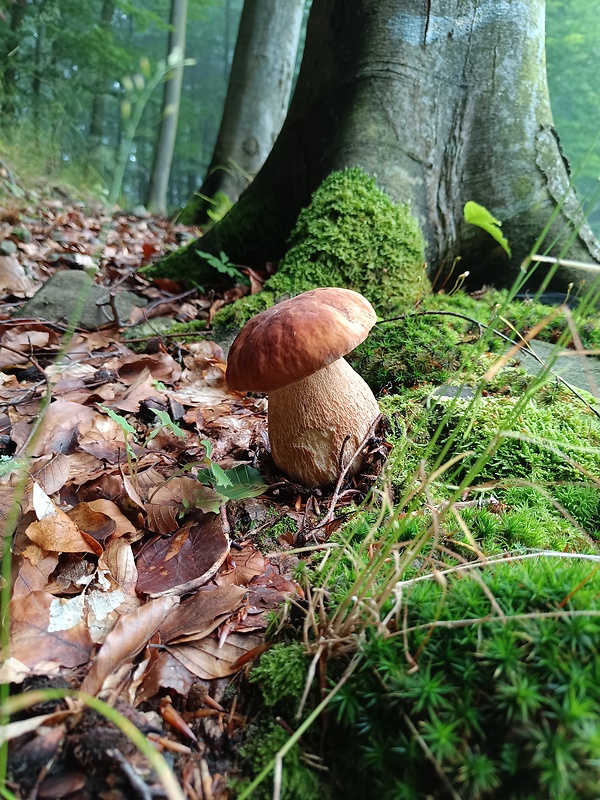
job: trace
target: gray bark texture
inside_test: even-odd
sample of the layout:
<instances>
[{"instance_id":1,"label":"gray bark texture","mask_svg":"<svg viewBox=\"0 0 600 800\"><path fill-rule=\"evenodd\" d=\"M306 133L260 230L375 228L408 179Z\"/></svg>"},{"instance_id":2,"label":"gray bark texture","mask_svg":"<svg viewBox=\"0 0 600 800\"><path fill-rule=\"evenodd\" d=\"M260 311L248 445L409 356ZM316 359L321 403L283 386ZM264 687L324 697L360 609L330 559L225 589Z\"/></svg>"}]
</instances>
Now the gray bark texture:
<instances>
[{"instance_id":1,"label":"gray bark texture","mask_svg":"<svg viewBox=\"0 0 600 800\"><path fill-rule=\"evenodd\" d=\"M399 201L410 201L425 234L430 275L450 271L455 258L461 257L459 271L470 270L473 279L503 285L513 282L521 264L552 217L556 215L541 250L588 262L599 260L598 245L582 219L552 122L545 67L545 0L314 0L308 25L306 46L295 93L283 129L263 168L233 210L203 240L203 250L223 248L233 260L257 265L280 257L299 210L309 203L310 195L331 171L356 165L375 175L380 186ZM503 222L503 231L512 246L512 260L485 231L464 222L462 209L468 200L477 201ZM593 279L592 273L560 267L553 281L556 286ZM541 283L548 269L547 265L534 276Z\"/></svg>"},{"instance_id":2,"label":"gray bark texture","mask_svg":"<svg viewBox=\"0 0 600 800\"><path fill-rule=\"evenodd\" d=\"M178 60L169 74L165 83L161 119L146 203L149 210L161 214L167 214L167 192L176 138L183 76L186 34L187 10L188 0L171 0L170 26L172 26L169 38L169 55L176 54Z\"/></svg>"},{"instance_id":3,"label":"gray bark texture","mask_svg":"<svg viewBox=\"0 0 600 800\"><path fill-rule=\"evenodd\" d=\"M279 134L287 113L303 17L304 0L245 0L242 12L220 129L207 176L198 193L211 198L218 192L226 194L232 202L236 201L262 166ZM199 212L202 216L202 205L198 204Z\"/></svg>"}]
</instances>

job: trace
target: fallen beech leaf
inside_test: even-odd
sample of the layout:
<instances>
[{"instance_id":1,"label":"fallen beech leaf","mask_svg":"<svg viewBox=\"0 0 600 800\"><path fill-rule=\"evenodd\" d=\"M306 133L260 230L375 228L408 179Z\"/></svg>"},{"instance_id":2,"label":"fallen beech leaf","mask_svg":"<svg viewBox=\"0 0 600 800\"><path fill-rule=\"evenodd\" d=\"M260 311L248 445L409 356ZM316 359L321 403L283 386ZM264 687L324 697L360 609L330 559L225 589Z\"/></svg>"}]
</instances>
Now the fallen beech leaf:
<instances>
[{"instance_id":1,"label":"fallen beech leaf","mask_svg":"<svg viewBox=\"0 0 600 800\"><path fill-rule=\"evenodd\" d=\"M63 512L59 511L54 514L32 523L28 526L25 532L29 539L47 551L63 553L92 553L99 556L103 548L91 537L80 531L77 525Z\"/></svg>"},{"instance_id":2,"label":"fallen beech leaf","mask_svg":"<svg viewBox=\"0 0 600 800\"><path fill-rule=\"evenodd\" d=\"M160 652L150 666L136 694L135 703L137 705L153 697L162 689L172 690L183 696L187 696L191 690L195 678L187 668L171 654L166 652Z\"/></svg>"},{"instance_id":3,"label":"fallen beech leaf","mask_svg":"<svg viewBox=\"0 0 600 800\"><path fill-rule=\"evenodd\" d=\"M35 457L58 452L65 454L79 435L84 435L91 429L94 419L99 415L93 409L74 403L58 399L50 404L46 410L30 455Z\"/></svg>"},{"instance_id":4,"label":"fallen beech leaf","mask_svg":"<svg viewBox=\"0 0 600 800\"><path fill-rule=\"evenodd\" d=\"M141 373L148 371L153 379L167 383L173 383L180 379L181 373L181 369L172 356L165 352L160 352L155 354L133 355L121 359L118 369L119 378L124 383L132 384L138 381Z\"/></svg>"},{"instance_id":5,"label":"fallen beech leaf","mask_svg":"<svg viewBox=\"0 0 600 800\"><path fill-rule=\"evenodd\" d=\"M223 677L232 674L242 667L245 654L259 647L264 641L262 636L254 634L244 634L232 633L220 649L216 633L211 635L194 644L168 645L167 650L191 672L204 680L210 680Z\"/></svg>"},{"instance_id":6,"label":"fallen beech leaf","mask_svg":"<svg viewBox=\"0 0 600 800\"><path fill-rule=\"evenodd\" d=\"M34 591L41 591L46 588L50 574L54 571L58 563L58 553L47 553L39 548L40 553L44 556L33 563L27 556L27 551L23 552L18 572L13 587L13 597L19 597L30 593Z\"/></svg>"},{"instance_id":7,"label":"fallen beech leaf","mask_svg":"<svg viewBox=\"0 0 600 800\"><path fill-rule=\"evenodd\" d=\"M174 556L171 550L171 540L167 538L156 538L143 547L138 554L136 562L139 574L137 589L139 593L155 597L167 594L182 594L200 586L210 580L226 558L229 548L229 541L223 532L219 517L213 517L202 523L189 523L183 528L185 539ZM166 559L171 551L171 558Z\"/></svg>"},{"instance_id":8,"label":"fallen beech leaf","mask_svg":"<svg viewBox=\"0 0 600 800\"><path fill-rule=\"evenodd\" d=\"M32 297L36 290L35 283L31 278L27 276L23 268L17 259L12 256L0 256L0 294L5 295L10 294L19 297Z\"/></svg>"},{"instance_id":9,"label":"fallen beech leaf","mask_svg":"<svg viewBox=\"0 0 600 800\"><path fill-rule=\"evenodd\" d=\"M165 394L157 390L155 386L155 379L151 374L149 370L145 369L131 385L126 392L110 404L111 408L116 408L122 411L137 413L141 402L150 398L154 398L165 401Z\"/></svg>"},{"instance_id":10,"label":"fallen beech leaf","mask_svg":"<svg viewBox=\"0 0 600 800\"><path fill-rule=\"evenodd\" d=\"M242 603L246 593L244 588L236 586L204 587L199 589L192 595L171 612L160 627L161 641L165 644L179 643L205 637L210 633L237 609Z\"/></svg>"},{"instance_id":11,"label":"fallen beech leaf","mask_svg":"<svg viewBox=\"0 0 600 800\"><path fill-rule=\"evenodd\" d=\"M52 455L46 455L34 460L30 472L31 476L44 490L49 495L53 494L58 491L64 486L68 479L70 471L70 467L68 457L60 453Z\"/></svg>"},{"instance_id":12,"label":"fallen beech leaf","mask_svg":"<svg viewBox=\"0 0 600 800\"><path fill-rule=\"evenodd\" d=\"M112 520L115 524L115 528L111 536L113 540L129 534L136 536L138 532L134 525L128 519L119 509L117 505L108 499L99 499L85 504L94 512L101 513Z\"/></svg>"},{"instance_id":13,"label":"fallen beech leaf","mask_svg":"<svg viewBox=\"0 0 600 800\"><path fill-rule=\"evenodd\" d=\"M84 502L78 504L68 511L67 515L78 527L82 531L93 537L97 541L102 542L116 530L116 522L106 514L93 508L91 503Z\"/></svg>"},{"instance_id":14,"label":"fallen beech leaf","mask_svg":"<svg viewBox=\"0 0 600 800\"><path fill-rule=\"evenodd\" d=\"M169 533L177 530L180 525L179 518L181 512L190 507L205 512L217 513L224 501L222 495L210 488L202 485L196 480L186 476L172 478L166 482L161 476L161 484L155 489L148 490L148 501L146 505L146 509L148 516L148 528L158 533ZM140 489L149 470L139 477Z\"/></svg>"},{"instance_id":15,"label":"fallen beech leaf","mask_svg":"<svg viewBox=\"0 0 600 800\"><path fill-rule=\"evenodd\" d=\"M99 567L107 569L117 585L121 587L125 593L132 596L136 596L136 585L138 577L137 567L136 567L131 544L122 538L116 539L113 538L107 545L105 551L99 560Z\"/></svg>"},{"instance_id":16,"label":"fallen beech leaf","mask_svg":"<svg viewBox=\"0 0 600 800\"><path fill-rule=\"evenodd\" d=\"M10 604L11 626L11 656L34 670L45 662L54 662L66 667L75 667L86 663L90 655L92 644L86 625L82 622L69 630L49 632L50 608L54 598L45 592L37 591L12 600Z\"/></svg>"},{"instance_id":17,"label":"fallen beech leaf","mask_svg":"<svg viewBox=\"0 0 600 800\"><path fill-rule=\"evenodd\" d=\"M81 690L95 696L100 692L106 679L132 659L144 648L147 642L155 633L171 609L180 602L178 596L169 596L150 601L135 611L120 618L101 646L90 671L82 683Z\"/></svg>"},{"instance_id":18,"label":"fallen beech leaf","mask_svg":"<svg viewBox=\"0 0 600 800\"><path fill-rule=\"evenodd\" d=\"M110 463L117 463L126 460L126 453L125 436L123 430L119 424L107 416L98 414L94 420L94 424L89 429L84 436L80 437L79 447L97 458ZM131 443L134 450L138 447Z\"/></svg>"},{"instance_id":19,"label":"fallen beech leaf","mask_svg":"<svg viewBox=\"0 0 600 800\"><path fill-rule=\"evenodd\" d=\"M46 346L50 339L50 335L48 331L36 330L32 330L28 328L20 327L5 332L0 340L0 369L29 362L29 354L32 350ZM2 343L11 349L2 348ZM23 355L19 355L16 351L20 351Z\"/></svg>"},{"instance_id":20,"label":"fallen beech leaf","mask_svg":"<svg viewBox=\"0 0 600 800\"><path fill-rule=\"evenodd\" d=\"M263 573L265 569L266 561L265 557L251 545L247 545L241 550L230 552L227 563L227 569L219 574L217 581L219 585L229 584L233 583L238 585L247 586L253 578Z\"/></svg>"}]
</instances>

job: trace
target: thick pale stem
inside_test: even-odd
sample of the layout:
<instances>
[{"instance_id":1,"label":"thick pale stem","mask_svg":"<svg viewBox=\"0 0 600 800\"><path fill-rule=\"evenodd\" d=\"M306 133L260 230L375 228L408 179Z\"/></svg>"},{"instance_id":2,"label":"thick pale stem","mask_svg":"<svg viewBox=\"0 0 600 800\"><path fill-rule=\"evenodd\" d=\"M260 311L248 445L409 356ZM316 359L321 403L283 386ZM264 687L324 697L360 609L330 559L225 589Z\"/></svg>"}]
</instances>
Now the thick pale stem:
<instances>
[{"instance_id":1,"label":"thick pale stem","mask_svg":"<svg viewBox=\"0 0 600 800\"><path fill-rule=\"evenodd\" d=\"M268 423L272 454L276 465L291 478L305 485L328 485L334 483L355 452L379 413L377 401L367 384L343 358L300 381L269 394ZM348 474L355 474L361 468L362 458L356 457Z\"/></svg>"}]
</instances>

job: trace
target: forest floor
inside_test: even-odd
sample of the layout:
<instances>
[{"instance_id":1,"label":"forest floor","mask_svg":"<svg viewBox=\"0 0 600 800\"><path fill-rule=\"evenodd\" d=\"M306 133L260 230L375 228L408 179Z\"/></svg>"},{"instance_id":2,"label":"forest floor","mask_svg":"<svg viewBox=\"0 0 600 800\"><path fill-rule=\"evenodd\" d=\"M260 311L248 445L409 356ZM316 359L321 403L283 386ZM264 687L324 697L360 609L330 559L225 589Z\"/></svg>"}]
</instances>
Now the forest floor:
<instances>
[{"instance_id":1,"label":"forest floor","mask_svg":"<svg viewBox=\"0 0 600 800\"><path fill-rule=\"evenodd\" d=\"M336 547L337 531L369 491L391 447L380 428L368 446L363 475L330 491L311 491L289 482L274 466L268 448L265 399L233 392L225 382L226 353L211 338L212 317L224 304L258 291L269 274L234 265L248 285L226 283L217 266L213 288L188 290L169 280L148 281L140 269L198 236L199 231L136 211L107 216L101 204L81 203L56 192L21 193L0 203L0 512L5 540L0 595L3 617L0 643L8 654L0 668L0 698L11 715L0 720L0 745L8 742L8 797L75 800L167 797L194 800L225 800L238 779L263 768L261 763L242 769L242 745L261 741L260 712L286 741L299 724L247 679L281 622L284 605L293 650L269 649L275 672L263 678L272 694L303 692L306 655L296 636L319 590L328 595L328 613L336 606L332 590L349 582L343 552L331 585L308 580L306 555ZM358 370L378 388L394 442L387 469L399 476L423 463L423 444L440 446L438 410L448 423L462 415L456 363L464 361L473 387L515 333L539 330L528 356L524 339L487 382L457 448L462 460L498 438L499 418L526 446L508 446L483 474L494 494L481 503L477 486L461 495L461 524L450 521L435 564L456 556L445 545L506 557L505 549L597 553L600 495L580 477L598 474L599 409L591 395L579 396L575 387L594 388L600 379L598 360L562 348L571 312L560 317L528 299L510 306L500 333L487 325L500 296L488 289L472 295L436 292L399 327L380 326L353 355ZM396 544L364 538L364 553L349 552L358 576L363 560L379 577L404 550L400 529L421 524L398 505L394 512ZM526 408L520 400L546 357L556 372ZM595 314L581 328L590 355L600 348L600 330ZM343 749L360 773L365 742L353 735ZM476 357L471 355L484 326L502 341ZM569 460L528 444L539 439L566 446ZM425 497L423 516L446 509L454 485L438 504ZM172 767L177 783L170 786L153 759L157 753ZM575 455L587 464L565 484L564 461L573 467ZM372 697L354 688L356 707L368 714ZM324 690L329 678L321 661L313 694ZM293 646L301 651L300 683L294 687ZM451 314L455 330L420 315ZM527 476L527 485L499 482L497 475ZM137 745L121 730L129 724L144 735ZM297 773L304 798L308 768L303 760ZM328 771L311 761L309 775L316 780ZM340 788L351 771L338 763ZM193 320L201 335L182 332ZM557 499L548 497L548 487L556 485ZM174 320L183 324L178 332L168 329ZM430 490L420 479L414 492Z\"/></svg>"},{"instance_id":2,"label":"forest floor","mask_svg":"<svg viewBox=\"0 0 600 800\"><path fill-rule=\"evenodd\" d=\"M236 746L245 723L240 697L246 671L265 647L265 628L286 597L302 602L302 590L293 577L298 558L292 553L319 512L324 498L308 494L275 474L266 449L265 401L231 392L224 381L225 357L218 344L153 333L154 317L210 321L218 307L250 290L238 286L220 293L186 292L174 283L149 283L136 271L199 233L166 220L120 212L109 220L100 205L91 208L62 197L23 196L4 203L0 213L0 508L6 535L14 531L10 653L0 672L2 683L38 702L5 725L4 740L10 740L8 788L19 798L116 798L162 796L148 762L113 724L73 699L50 699L32 694L32 689L78 689L105 700L138 726L173 765L187 798L225 798L226 775L235 767ZM129 318L88 329L67 324L72 308L50 318L23 317L23 304L59 273L68 272L71 279L97 264L94 280L104 293L107 310L116 294L129 290L147 303L133 306ZM145 321L150 329L143 337L132 333L132 326ZM265 276L251 273L254 291Z\"/></svg>"}]
</instances>

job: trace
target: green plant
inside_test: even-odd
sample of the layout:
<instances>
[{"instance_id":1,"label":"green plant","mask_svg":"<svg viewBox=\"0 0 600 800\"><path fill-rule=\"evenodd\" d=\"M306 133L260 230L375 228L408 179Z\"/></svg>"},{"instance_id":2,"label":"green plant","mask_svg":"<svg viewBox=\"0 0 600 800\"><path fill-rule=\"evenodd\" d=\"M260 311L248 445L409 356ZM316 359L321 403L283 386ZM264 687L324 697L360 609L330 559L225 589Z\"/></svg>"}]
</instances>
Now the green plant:
<instances>
[{"instance_id":1,"label":"green plant","mask_svg":"<svg viewBox=\"0 0 600 800\"><path fill-rule=\"evenodd\" d=\"M250 284L248 277L235 265L229 259L224 251L221 251L218 257L206 252L200 250L196 250L197 255L201 257L214 269L218 272L232 278L237 282L246 285Z\"/></svg>"},{"instance_id":2,"label":"green plant","mask_svg":"<svg viewBox=\"0 0 600 800\"><path fill-rule=\"evenodd\" d=\"M328 753L347 797L364 797L366 791L385 797L407 796L529 798L537 797L540 785L546 798L595 798L600 774L600 727L594 710L600 698L600 666L595 654L600 642L600 568L596 562L562 558L558 556L500 563L476 569L478 581L470 579L473 570L449 571L443 582L430 579L403 583L407 613L396 615L387 632L367 628L361 666L332 702L339 727L329 734L331 743L342 738L347 746ZM500 617L490 602L491 596L504 616ZM408 794L395 794L401 784Z\"/></svg>"}]
</instances>

